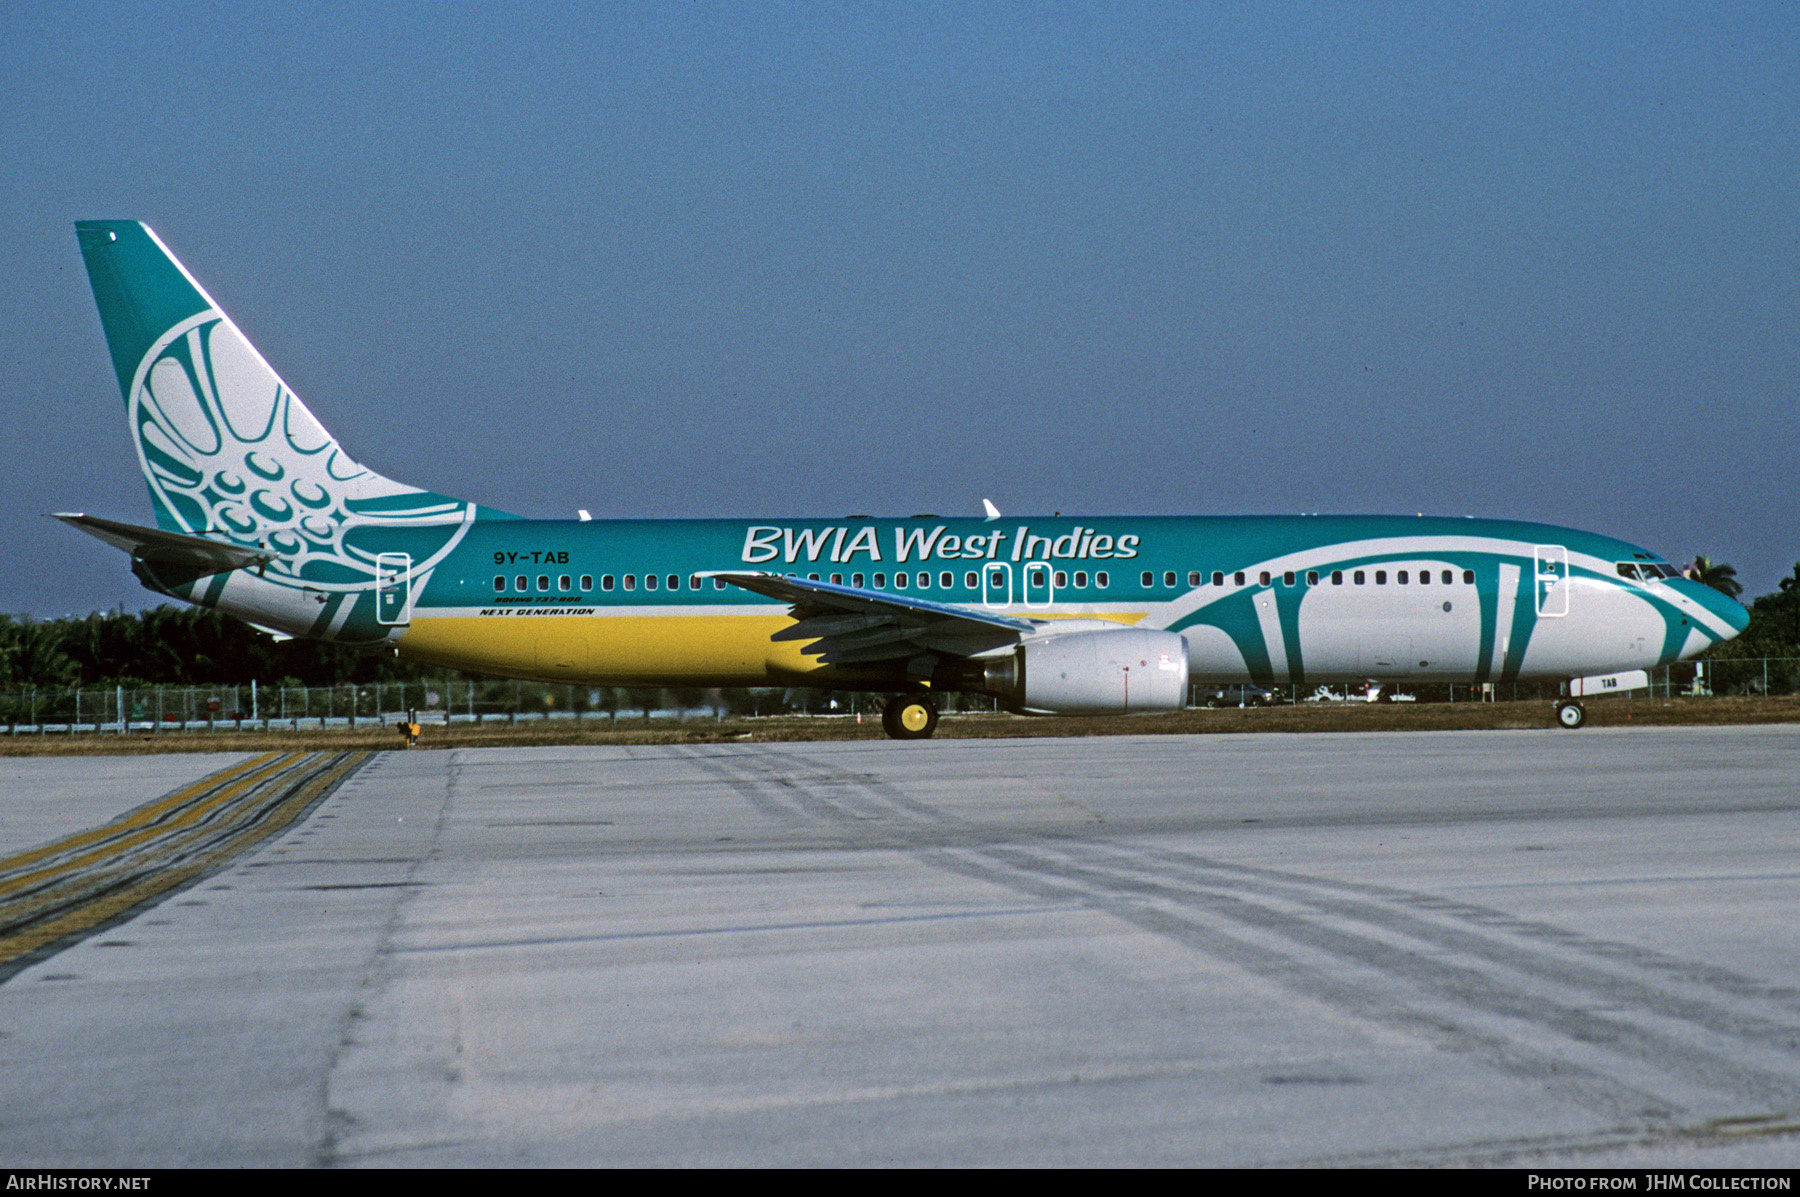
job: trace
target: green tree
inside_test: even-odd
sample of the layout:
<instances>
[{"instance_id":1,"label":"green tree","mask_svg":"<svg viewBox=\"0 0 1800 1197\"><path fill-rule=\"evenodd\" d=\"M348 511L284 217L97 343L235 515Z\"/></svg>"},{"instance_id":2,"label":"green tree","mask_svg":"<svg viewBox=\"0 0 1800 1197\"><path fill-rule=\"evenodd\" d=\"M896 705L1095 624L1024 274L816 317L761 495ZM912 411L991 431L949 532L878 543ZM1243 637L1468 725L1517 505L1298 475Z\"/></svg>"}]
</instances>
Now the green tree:
<instances>
[{"instance_id":1,"label":"green tree","mask_svg":"<svg viewBox=\"0 0 1800 1197\"><path fill-rule=\"evenodd\" d=\"M62 631L55 623L24 622L13 624L14 633L8 645L8 670L11 686L54 687L67 684L77 676L77 665L64 653Z\"/></svg>"},{"instance_id":2,"label":"green tree","mask_svg":"<svg viewBox=\"0 0 1800 1197\"><path fill-rule=\"evenodd\" d=\"M1747 604L1751 616L1744 632L1732 639L1713 646L1702 655L1705 660L1726 660L1765 657L1776 658L1800 658L1800 564L1796 564L1794 576L1783 579L1778 590L1755 598Z\"/></svg>"},{"instance_id":3,"label":"green tree","mask_svg":"<svg viewBox=\"0 0 1800 1197\"><path fill-rule=\"evenodd\" d=\"M1725 563L1715 563L1705 556L1696 556L1689 575L1693 580L1710 587L1732 598L1738 598L1742 593L1742 585L1737 581L1735 568Z\"/></svg>"}]
</instances>

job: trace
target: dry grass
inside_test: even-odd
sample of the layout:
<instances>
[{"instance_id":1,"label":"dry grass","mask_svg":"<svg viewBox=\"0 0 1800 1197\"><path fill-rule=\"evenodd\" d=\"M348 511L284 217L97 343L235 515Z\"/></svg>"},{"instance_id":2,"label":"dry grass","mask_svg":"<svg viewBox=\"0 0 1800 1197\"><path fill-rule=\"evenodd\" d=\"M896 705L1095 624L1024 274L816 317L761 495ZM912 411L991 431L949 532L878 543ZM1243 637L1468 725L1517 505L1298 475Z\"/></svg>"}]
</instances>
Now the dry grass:
<instances>
[{"instance_id":1,"label":"dry grass","mask_svg":"<svg viewBox=\"0 0 1800 1197\"><path fill-rule=\"evenodd\" d=\"M1257 709L1191 710L1162 716L1030 718L1002 715L947 716L939 726L939 738L1115 735L1528 729L1552 726L1552 704L1535 702L1376 705L1355 703ZM426 724L417 747L423 749L599 744L661 744L878 739L883 736L878 717L866 716L860 724L851 719L789 717L685 722L627 720L454 726ZM140 753L403 748L395 730L371 727L291 731L242 731L0 736L0 755L136 754ZM1800 697L1687 699L1608 699L1586 703L1591 727L1800 723Z\"/></svg>"}]
</instances>

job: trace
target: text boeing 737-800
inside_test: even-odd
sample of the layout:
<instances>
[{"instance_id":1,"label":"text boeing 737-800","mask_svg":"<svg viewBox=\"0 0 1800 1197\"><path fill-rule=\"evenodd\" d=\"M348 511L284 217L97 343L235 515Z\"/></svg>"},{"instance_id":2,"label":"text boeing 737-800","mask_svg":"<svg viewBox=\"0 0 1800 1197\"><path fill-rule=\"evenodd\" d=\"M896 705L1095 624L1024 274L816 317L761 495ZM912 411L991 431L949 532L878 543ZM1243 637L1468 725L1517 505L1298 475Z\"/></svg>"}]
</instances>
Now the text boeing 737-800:
<instances>
[{"instance_id":1,"label":"text boeing 737-800","mask_svg":"<svg viewBox=\"0 0 1800 1197\"><path fill-rule=\"evenodd\" d=\"M1536 524L1456 517L1143 517L932 519L564 521L527 520L386 479L350 458L152 231L137 221L78 222L77 232L155 514L153 529L74 513L58 517L130 553L134 574L152 591L222 611L276 634L394 647L407 658L484 673L563 682L726 686L803 685L890 693L883 724L899 739L931 735L940 692L978 691L1021 713L1124 713L1182 707L1190 679L1224 683L1479 682L1606 675L1686 658L1743 630L1748 614L1736 602L1683 578L1660 556L1606 536ZM1578 726L1580 706L1562 703L1560 721Z\"/></svg>"}]
</instances>

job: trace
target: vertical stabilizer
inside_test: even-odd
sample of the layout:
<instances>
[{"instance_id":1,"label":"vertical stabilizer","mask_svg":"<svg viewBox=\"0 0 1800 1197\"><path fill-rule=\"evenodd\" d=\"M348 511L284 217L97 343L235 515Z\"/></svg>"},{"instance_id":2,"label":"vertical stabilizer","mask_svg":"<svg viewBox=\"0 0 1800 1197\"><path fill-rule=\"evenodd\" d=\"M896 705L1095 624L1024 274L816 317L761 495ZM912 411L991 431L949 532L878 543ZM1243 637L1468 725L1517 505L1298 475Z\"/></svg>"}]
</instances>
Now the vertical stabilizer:
<instances>
[{"instance_id":1,"label":"vertical stabilizer","mask_svg":"<svg viewBox=\"0 0 1800 1197\"><path fill-rule=\"evenodd\" d=\"M444 557L480 513L475 505L392 481L352 460L222 310L145 224L135 221L83 221L75 225L159 528L266 550L274 556L262 576L269 583L317 592L358 591L374 586L377 555L405 553L422 573Z\"/></svg>"}]
</instances>

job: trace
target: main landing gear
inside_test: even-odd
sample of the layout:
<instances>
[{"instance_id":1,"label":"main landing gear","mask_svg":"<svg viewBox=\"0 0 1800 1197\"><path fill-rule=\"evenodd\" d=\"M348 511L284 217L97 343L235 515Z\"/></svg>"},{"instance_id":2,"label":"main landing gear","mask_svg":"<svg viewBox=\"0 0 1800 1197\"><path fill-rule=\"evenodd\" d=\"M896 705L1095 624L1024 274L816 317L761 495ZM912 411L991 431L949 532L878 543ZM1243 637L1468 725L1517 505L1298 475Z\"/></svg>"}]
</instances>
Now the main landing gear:
<instances>
[{"instance_id":1,"label":"main landing gear","mask_svg":"<svg viewBox=\"0 0 1800 1197\"><path fill-rule=\"evenodd\" d=\"M1557 704L1555 718L1559 726L1568 729L1576 729L1582 727L1586 719L1585 711L1580 703L1566 698Z\"/></svg>"},{"instance_id":2,"label":"main landing gear","mask_svg":"<svg viewBox=\"0 0 1800 1197\"><path fill-rule=\"evenodd\" d=\"M890 698L884 708L882 717L883 727L890 738L905 740L926 739L933 734L938 724L939 714L935 704L929 696L913 694L901 694Z\"/></svg>"}]
</instances>

